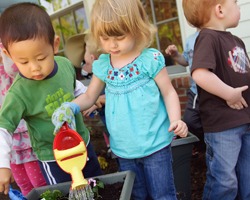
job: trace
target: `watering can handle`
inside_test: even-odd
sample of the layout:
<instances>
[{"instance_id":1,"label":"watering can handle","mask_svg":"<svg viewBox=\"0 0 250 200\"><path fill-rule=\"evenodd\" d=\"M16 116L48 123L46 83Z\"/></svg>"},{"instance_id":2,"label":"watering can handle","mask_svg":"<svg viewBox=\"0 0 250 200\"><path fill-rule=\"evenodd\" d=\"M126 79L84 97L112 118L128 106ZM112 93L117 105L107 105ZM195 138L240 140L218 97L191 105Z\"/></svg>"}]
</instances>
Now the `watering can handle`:
<instances>
[{"instance_id":1,"label":"watering can handle","mask_svg":"<svg viewBox=\"0 0 250 200\"><path fill-rule=\"evenodd\" d=\"M64 122L62 126L59 131L60 132L61 131L65 131L70 129L67 123L68 122Z\"/></svg>"},{"instance_id":2,"label":"watering can handle","mask_svg":"<svg viewBox=\"0 0 250 200\"><path fill-rule=\"evenodd\" d=\"M86 153L86 149L85 145L83 141L81 141L79 145L76 146L69 149L63 150L54 149L54 153L56 154L56 158L57 160L61 160L66 157L69 157L73 155L82 155Z\"/></svg>"}]
</instances>

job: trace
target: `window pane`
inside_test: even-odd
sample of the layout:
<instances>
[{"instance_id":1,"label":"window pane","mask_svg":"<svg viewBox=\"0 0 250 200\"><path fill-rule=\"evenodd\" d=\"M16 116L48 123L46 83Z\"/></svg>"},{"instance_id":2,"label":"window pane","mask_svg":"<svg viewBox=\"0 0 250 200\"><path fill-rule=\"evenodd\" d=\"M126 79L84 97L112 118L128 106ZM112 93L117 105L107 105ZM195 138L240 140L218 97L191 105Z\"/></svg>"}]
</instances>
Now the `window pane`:
<instances>
[{"instance_id":1,"label":"window pane","mask_svg":"<svg viewBox=\"0 0 250 200\"><path fill-rule=\"evenodd\" d=\"M172 18L178 16L177 9L176 0L155 0L153 1L154 3L155 14L156 20L157 22Z\"/></svg>"},{"instance_id":2,"label":"window pane","mask_svg":"<svg viewBox=\"0 0 250 200\"><path fill-rule=\"evenodd\" d=\"M141 0L141 1L143 4L147 14L149 17L151 21L153 21L152 12L150 4L150 0Z\"/></svg>"},{"instance_id":3,"label":"window pane","mask_svg":"<svg viewBox=\"0 0 250 200\"><path fill-rule=\"evenodd\" d=\"M158 22L168 19L176 17L178 17L177 7L176 2L176 0L152 0L154 8L155 15L155 19L157 23ZM152 14L151 6L150 4L150 0L141 0L145 8L145 9L151 20L153 19Z\"/></svg>"},{"instance_id":4,"label":"window pane","mask_svg":"<svg viewBox=\"0 0 250 200\"><path fill-rule=\"evenodd\" d=\"M142 0L142 2L145 8L147 13L150 17L151 21L155 20L155 23L158 29L158 38L156 36L154 43L153 42L152 47L159 49L163 54L165 57L165 50L169 44L175 44L178 48L179 51L182 52L182 41L180 28L177 9L176 0ZM166 65L171 65L175 64L172 60L171 58L166 56ZM151 4L149 3L153 3L153 12L151 9ZM157 44L157 40L159 39L159 40ZM152 16L155 15L154 17Z\"/></svg>"},{"instance_id":5,"label":"window pane","mask_svg":"<svg viewBox=\"0 0 250 200\"><path fill-rule=\"evenodd\" d=\"M77 30L80 34L81 33L88 28L86 15L85 14L85 10L82 6L82 8L76 10L75 13L76 22Z\"/></svg>"},{"instance_id":6,"label":"window pane","mask_svg":"<svg viewBox=\"0 0 250 200\"><path fill-rule=\"evenodd\" d=\"M76 30L74 18L72 13L65 15L60 18L62 34L63 34L64 41L65 41L71 36L77 34L77 30Z\"/></svg>"},{"instance_id":7,"label":"window pane","mask_svg":"<svg viewBox=\"0 0 250 200\"><path fill-rule=\"evenodd\" d=\"M169 56L167 57L165 53L165 50L169 44L175 44L180 52L182 52L182 42L180 28L178 20L176 20L165 24L163 24L158 26L158 34L160 42L160 50L163 54L165 57L166 61L166 65L173 65L175 64L171 58Z\"/></svg>"},{"instance_id":8,"label":"window pane","mask_svg":"<svg viewBox=\"0 0 250 200\"><path fill-rule=\"evenodd\" d=\"M79 2L79 0L71 0L69 1L71 5L72 4Z\"/></svg>"},{"instance_id":9,"label":"window pane","mask_svg":"<svg viewBox=\"0 0 250 200\"><path fill-rule=\"evenodd\" d=\"M56 11L65 7L68 6L68 2L66 1L52 1L53 9L55 11Z\"/></svg>"},{"instance_id":10,"label":"window pane","mask_svg":"<svg viewBox=\"0 0 250 200\"><path fill-rule=\"evenodd\" d=\"M161 51L164 51L166 47L170 44L175 44L181 52L182 50L182 41L181 37L180 28L178 20L177 20L164 24L158 26L158 33L160 40L160 47Z\"/></svg>"}]
</instances>

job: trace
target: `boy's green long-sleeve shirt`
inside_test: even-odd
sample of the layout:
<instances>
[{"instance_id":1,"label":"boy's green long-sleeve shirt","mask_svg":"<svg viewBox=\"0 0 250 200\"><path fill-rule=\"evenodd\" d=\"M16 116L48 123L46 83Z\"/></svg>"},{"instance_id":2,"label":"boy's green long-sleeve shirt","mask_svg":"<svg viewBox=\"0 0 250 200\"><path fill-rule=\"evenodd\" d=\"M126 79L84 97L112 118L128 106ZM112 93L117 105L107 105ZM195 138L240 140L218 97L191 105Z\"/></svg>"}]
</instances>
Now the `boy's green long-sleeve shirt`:
<instances>
[{"instance_id":1,"label":"boy's green long-sleeve shirt","mask_svg":"<svg viewBox=\"0 0 250 200\"><path fill-rule=\"evenodd\" d=\"M32 147L34 151L37 155L38 159L43 161L48 160L54 160L53 149L53 143L54 137L53 132L55 128L51 120L52 115L55 109L59 107L64 102L68 102L74 99L75 81L75 73L70 61L63 57L55 56L55 67L57 64L57 72L51 77L40 81L27 79L19 75L18 74L8 93L0 111L0 128L7 129L8 132L13 133L22 118L26 120L30 136ZM89 139L89 133L83 122L83 118L80 112L76 117L76 123L77 131L83 138L87 145Z\"/></svg>"}]
</instances>

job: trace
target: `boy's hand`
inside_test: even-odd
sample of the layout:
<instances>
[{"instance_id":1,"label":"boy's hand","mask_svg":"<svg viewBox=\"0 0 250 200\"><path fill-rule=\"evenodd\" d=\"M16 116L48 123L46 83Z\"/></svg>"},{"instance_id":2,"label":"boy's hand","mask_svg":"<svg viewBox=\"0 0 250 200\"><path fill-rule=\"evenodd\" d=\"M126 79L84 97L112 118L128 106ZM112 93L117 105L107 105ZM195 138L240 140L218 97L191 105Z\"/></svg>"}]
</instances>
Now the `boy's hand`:
<instances>
[{"instance_id":1,"label":"boy's hand","mask_svg":"<svg viewBox=\"0 0 250 200\"><path fill-rule=\"evenodd\" d=\"M3 194L7 195L9 191L9 186L11 182L14 182L14 178L13 177L10 169L8 168L0 168L0 193L5 193Z\"/></svg>"},{"instance_id":2,"label":"boy's hand","mask_svg":"<svg viewBox=\"0 0 250 200\"><path fill-rule=\"evenodd\" d=\"M170 125L169 130L167 131L172 132L173 130L174 134L175 134L181 137L186 137L188 133L188 129L186 123L181 120L177 120L170 123Z\"/></svg>"},{"instance_id":3,"label":"boy's hand","mask_svg":"<svg viewBox=\"0 0 250 200\"><path fill-rule=\"evenodd\" d=\"M79 113L80 112L80 108L77 104L70 102L64 102L60 107L55 110L52 116L52 122L55 126L54 135L58 132L64 123L67 122L69 127L74 130L76 130L75 117L74 115Z\"/></svg>"},{"instance_id":4,"label":"boy's hand","mask_svg":"<svg viewBox=\"0 0 250 200\"><path fill-rule=\"evenodd\" d=\"M172 56L170 57L174 57L178 55L178 50L176 46L177 45L169 45L165 50L165 52L166 54Z\"/></svg>"},{"instance_id":5,"label":"boy's hand","mask_svg":"<svg viewBox=\"0 0 250 200\"><path fill-rule=\"evenodd\" d=\"M234 92L232 94L232 98L231 98L227 100L226 101L227 105L233 109L237 109L238 110L242 109L246 107L248 107L248 105L244 98L242 96L242 92L248 89L248 86L244 86L242 87L234 88L233 90Z\"/></svg>"}]
</instances>

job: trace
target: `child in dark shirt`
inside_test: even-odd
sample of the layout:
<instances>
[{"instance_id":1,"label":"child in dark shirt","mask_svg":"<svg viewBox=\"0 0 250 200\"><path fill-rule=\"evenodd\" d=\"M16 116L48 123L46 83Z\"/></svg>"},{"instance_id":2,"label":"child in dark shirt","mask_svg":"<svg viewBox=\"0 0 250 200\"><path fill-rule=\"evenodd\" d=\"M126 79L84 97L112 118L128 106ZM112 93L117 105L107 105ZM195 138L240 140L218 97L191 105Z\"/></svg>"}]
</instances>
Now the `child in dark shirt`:
<instances>
[{"instance_id":1,"label":"child in dark shirt","mask_svg":"<svg viewBox=\"0 0 250 200\"><path fill-rule=\"evenodd\" d=\"M248 107L250 100L250 93L249 89L250 83L250 70L249 59L243 41L226 30L237 26L240 18L240 9L235 0L205 0L201 1L195 0L183 0L183 7L185 16L188 22L194 26L201 29L195 45L192 68L192 76L198 86L198 92L200 103L199 107L204 131L204 137L207 148L206 153L207 172L206 182L203 195L204 200L224 199L228 200L241 199L250 199L250 192L249 188L250 182L250 175L249 171L250 161L250 107Z\"/></svg>"}]
</instances>

